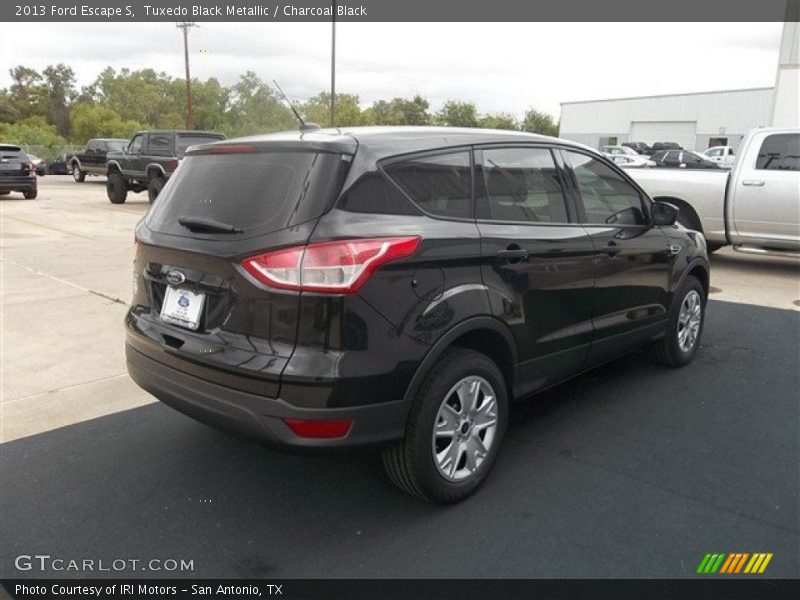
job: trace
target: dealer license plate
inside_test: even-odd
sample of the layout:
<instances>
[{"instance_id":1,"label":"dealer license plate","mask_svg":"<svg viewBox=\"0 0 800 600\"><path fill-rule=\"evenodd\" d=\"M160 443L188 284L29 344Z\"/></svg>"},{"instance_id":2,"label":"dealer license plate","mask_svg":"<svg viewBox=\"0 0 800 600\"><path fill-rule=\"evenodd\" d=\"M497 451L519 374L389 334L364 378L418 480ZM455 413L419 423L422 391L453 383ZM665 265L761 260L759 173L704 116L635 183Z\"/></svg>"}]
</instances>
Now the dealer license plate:
<instances>
[{"instance_id":1,"label":"dealer license plate","mask_svg":"<svg viewBox=\"0 0 800 600\"><path fill-rule=\"evenodd\" d=\"M202 309L205 299L205 295L201 293L196 293L185 289L169 286L166 291L160 315L162 320L190 329L194 330L198 329Z\"/></svg>"}]
</instances>

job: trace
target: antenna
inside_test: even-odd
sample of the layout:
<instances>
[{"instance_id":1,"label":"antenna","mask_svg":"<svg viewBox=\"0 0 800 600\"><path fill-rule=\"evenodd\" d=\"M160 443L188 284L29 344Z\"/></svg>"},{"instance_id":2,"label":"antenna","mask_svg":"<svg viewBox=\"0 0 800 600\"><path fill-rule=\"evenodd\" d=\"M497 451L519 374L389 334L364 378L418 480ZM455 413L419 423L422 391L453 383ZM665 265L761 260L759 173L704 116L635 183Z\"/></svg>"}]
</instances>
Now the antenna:
<instances>
[{"instance_id":1,"label":"antenna","mask_svg":"<svg viewBox=\"0 0 800 600\"><path fill-rule=\"evenodd\" d=\"M320 126L314 123L306 123L297 110L294 105L277 82L273 78L273 82L276 87L300 124L299 131L307 131L320 129Z\"/></svg>"}]
</instances>

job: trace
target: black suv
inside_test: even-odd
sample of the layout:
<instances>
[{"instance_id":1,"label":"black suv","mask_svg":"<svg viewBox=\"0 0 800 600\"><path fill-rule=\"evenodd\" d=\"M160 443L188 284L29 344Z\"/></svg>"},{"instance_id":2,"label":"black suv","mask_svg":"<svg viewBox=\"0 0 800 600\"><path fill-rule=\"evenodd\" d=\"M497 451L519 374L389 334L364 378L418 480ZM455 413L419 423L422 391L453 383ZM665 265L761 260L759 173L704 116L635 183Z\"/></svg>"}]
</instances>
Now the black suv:
<instances>
[{"instance_id":1,"label":"black suv","mask_svg":"<svg viewBox=\"0 0 800 600\"><path fill-rule=\"evenodd\" d=\"M153 203L168 179L178 167L189 146L226 139L223 134L212 132L168 130L136 132L128 144L119 151L109 152L106 156L107 195L111 203L120 204L126 201L128 190L138 193L147 189L149 201Z\"/></svg>"},{"instance_id":2,"label":"black suv","mask_svg":"<svg viewBox=\"0 0 800 600\"><path fill-rule=\"evenodd\" d=\"M38 191L36 167L22 148L16 145L0 144L0 196L4 196L14 192L21 192L26 199L36 199Z\"/></svg>"},{"instance_id":3,"label":"black suv","mask_svg":"<svg viewBox=\"0 0 800 600\"><path fill-rule=\"evenodd\" d=\"M163 402L203 422L285 446L325 448L384 443L384 465L394 483L413 494L438 502L455 502L472 493L485 478L498 454L509 416L509 403L643 346L657 362L673 366L687 365L698 349L709 282L709 269L703 235L676 225L677 208L653 201L620 169L590 148L563 140L529 134L483 130L411 127L334 130L266 135L193 148L157 203L137 227L133 302L126 318L127 363L132 379Z\"/></svg>"},{"instance_id":4,"label":"black suv","mask_svg":"<svg viewBox=\"0 0 800 600\"><path fill-rule=\"evenodd\" d=\"M621 146L629 147L641 155L649 155L651 152L651 148L646 144L642 142L622 142Z\"/></svg>"}]
</instances>

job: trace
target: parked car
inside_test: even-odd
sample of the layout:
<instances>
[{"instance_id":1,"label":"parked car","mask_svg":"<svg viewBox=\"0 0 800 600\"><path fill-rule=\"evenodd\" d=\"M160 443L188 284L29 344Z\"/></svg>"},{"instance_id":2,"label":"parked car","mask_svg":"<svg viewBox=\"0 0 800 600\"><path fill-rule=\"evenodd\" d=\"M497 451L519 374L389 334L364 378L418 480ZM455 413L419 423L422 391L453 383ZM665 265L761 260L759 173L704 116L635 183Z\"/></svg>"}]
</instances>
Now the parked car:
<instances>
[{"instance_id":1,"label":"parked car","mask_svg":"<svg viewBox=\"0 0 800 600\"><path fill-rule=\"evenodd\" d=\"M28 158L34 166L35 172L37 176L44 176L46 169L45 161L37 156L30 153L27 153Z\"/></svg>"},{"instance_id":2,"label":"parked car","mask_svg":"<svg viewBox=\"0 0 800 600\"><path fill-rule=\"evenodd\" d=\"M69 157L65 154L61 154L54 159L47 167L47 173L53 175L65 175L70 174L70 169L68 163Z\"/></svg>"},{"instance_id":3,"label":"parked car","mask_svg":"<svg viewBox=\"0 0 800 600\"><path fill-rule=\"evenodd\" d=\"M0 144L0 196L4 196L14 192L21 192L26 199L36 199L38 192L38 187L35 167L23 149L17 145L7 144Z\"/></svg>"},{"instance_id":4,"label":"parked car","mask_svg":"<svg viewBox=\"0 0 800 600\"><path fill-rule=\"evenodd\" d=\"M800 131L792 128L760 128L751 131L743 140L739 148L739 156L731 171L720 169L699 171L656 169L629 172L653 199L670 202L680 208L679 222L691 229L703 232L712 251L729 243L742 252L779 254L793 256L800 256Z\"/></svg>"},{"instance_id":5,"label":"parked car","mask_svg":"<svg viewBox=\"0 0 800 600\"><path fill-rule=\"evenodd\" d=\"M378 127L272 134L197 146L190 151L159 199L136 228L133 301L125 320L127 365L133 380L165 403L201 421L287 447L324 448L384 443L383 463L392 481L405 491L436 502L456 502L475 492L494 464L509 419L509 403L643 345L657 362L678 367L693 360L702 331L710 275L703 236L675 225L678 210L668 203L654 203L625 172L593 150L573 142L526 133L435 127Z\"/></svg>"},{"instance_id":6,"label":"parked car","mask_svg":"<svg viewBox=\"0 0 800 600\"><path fill-rule=\"evenodd\" d=\"M619 166L625 168L630 168L651 167L656 164L646 156L639 155L636 151L629 147L623 146L603 146L601 150L610 160Z\"/></svg>"},{"instance_id":7,"label":"parked car","mask_svg":"<svg viewBox=\"0 0 800 600\"><path fill-rule=\"evenodd\" d=\"M126 139L115 139L97 138L88 141L83 152L76 154L71 157L69 162L72 175L75 182L80 183L85 181L86 175L105 175L107 168L107 155L113 152L117 152L123 149L128 142Z\"/></svg>"},{"instance_id":8,"label":"parked car","mask_svg":"<svg viewBox=\"0 0 800 600\"><path fill-rule=\"evenodd\" d=\"M678 144L673 142L655 142L651 147L651 156L655 154L656 152L664 150L680 150L684 149Z\"/></svg>"},{"instance_id":9,"label":"parked car","mask_svg":"<svg viewBox=\"0 0 800 600\"><path fill-rule=\"evenodd\" d=\"M641 155L650 155L652 152L650 146L643 142L623 142L621 145L625 147L629 147Z\"/></svg>"},{"instance_id":10,"label":"parked car","mask_svg":"<svg viewBox=\"0 0 800 600\"><path fill-rule=\"evenodd\" d=\"M107 178L107 196L112 203L119 204L126 201L128 191L139 193L147 189L150 203L154 202L169 178L177 168L188 147L226 139L222 133L198 131L160 130L137 132L122 150L109 154L106 170ZM234 174L223 174L226 179Z\"/></svg>"},{"instance_id":11,"label":"parked car","mask_svg":"<svg viewBox=\"0 0 800 600\"><path fill-rule=\"evenodd\" d=\"M695 169L717 169L721 168L719 164L712 161L700 154L695 152L684 150L662 150L652 154L651 159L656 167Z\"/></svg>"},{"instance_id":12,"label":"parked car","mask_svg":"<svg viewBox=\"0 0 800 600\"><path fill-rule=\"evenodd\" d=\"M734 148L730 146L714 146L703 152L703 156L725 168L731 168L735 161L735 155Z\"/></svg>"}]
</instances>

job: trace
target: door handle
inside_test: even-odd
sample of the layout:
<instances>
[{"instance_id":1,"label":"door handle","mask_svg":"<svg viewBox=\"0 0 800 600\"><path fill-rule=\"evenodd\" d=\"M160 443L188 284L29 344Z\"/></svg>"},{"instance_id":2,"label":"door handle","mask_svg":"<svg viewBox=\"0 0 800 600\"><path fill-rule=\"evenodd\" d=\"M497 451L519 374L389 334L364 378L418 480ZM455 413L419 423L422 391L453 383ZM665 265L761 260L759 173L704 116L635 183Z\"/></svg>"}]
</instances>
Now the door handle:
<instances>
[{"instance_id":1,"label":"door handle","mask_svg":"<svg viewBox=\"0 0 800 600\"><path fill-rule=\"evenodd\" d=\"M529 254L528 250L522 248L515 244L511 244L506 249L498 251L496 254L497 257L502 259L518 261L528 258Z\"/></svg>"},{"instance_id":2,"label":"door handle","mask_svg":"<svg viewBox=\"0 0 800 600\"><path fill-rule=\"evenodd\" d=\"M742 183L743 186L749 186L762 187L766 184L764 180L743 180Z\"/></svg>"},{"instance_id":3,"label":"door handle","mask_svg":"<svg viewBox=\"0 0 800 600\"><path fill-rule=\"evenodd\" d=\"M623 249L613 241L609 241L607 245L602 248L601 251L611 257L616 256Z\"/></svg>"}]
</instances>

